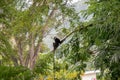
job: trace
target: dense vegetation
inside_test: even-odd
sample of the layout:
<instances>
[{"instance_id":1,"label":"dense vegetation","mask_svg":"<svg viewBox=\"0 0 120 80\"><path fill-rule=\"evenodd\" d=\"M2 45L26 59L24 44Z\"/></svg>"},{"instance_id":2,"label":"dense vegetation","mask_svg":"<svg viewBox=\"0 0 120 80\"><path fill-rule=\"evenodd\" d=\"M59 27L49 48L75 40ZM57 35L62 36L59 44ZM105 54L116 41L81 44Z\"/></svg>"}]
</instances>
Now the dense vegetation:
<instances>
[{"instance_id":1,"label":"dense vegetation","mask_svg":"<svg viewBox=\"0 0 120 80\"><path fill-rule=\"evenodd\" d=\"M90 69L94 70L99 69L101 74L98 77L99 80L119 80L120 78L120 21L120 0L90 0L86 3L88 6L87 10L79 11L81 12L75 10L73 5L69 3L72 0L0 0L0 80L44 80L42 79L52 80L56 77L56 80L81 80L80 75L82 75L85 71ZM65 36L71 32L74 31L58 48L54 54L49 50L43 41L47 35L49 35L52 30L57 30L57 36L61 37L61 38ZM89 16L93 17L89 20L81 21L79 15L83 16L86 20ZM50 43L49 41L48 39L48 43Z\"/></svg>"}]
</instances>

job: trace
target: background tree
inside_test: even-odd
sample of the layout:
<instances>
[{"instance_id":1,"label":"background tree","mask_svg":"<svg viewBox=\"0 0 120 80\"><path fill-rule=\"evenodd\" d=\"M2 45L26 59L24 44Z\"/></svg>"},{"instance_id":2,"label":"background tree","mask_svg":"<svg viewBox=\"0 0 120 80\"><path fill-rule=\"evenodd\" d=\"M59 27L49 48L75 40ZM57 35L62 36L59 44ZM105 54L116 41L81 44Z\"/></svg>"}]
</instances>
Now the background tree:
<instances>
[{"instance_id":1,"label":"background tree","mask_svg":"<svg viewBox=\"0 0 120 80\"><path fill-rule=\"evenodd\" d=\"M99 0L91 0L87 3L90 5L86 11L87 15L84 16L86 17L92 14L93 16L91 23L94 25L90 28L88 28L88 32L86 32L86 38L89 42L89 45L92 46L96 46L96 51L97 55L95 59L95 64L96 68L101 70L102 76L103 76L109 79L114 80L118 80L120 75L119 73L120 69L119 70L120 64L119 66L120 58L120 53L119 55L120 49L120 34L119 36L120 28L120 20L119 15L120 9L119 11L120 5L120 1L118 0L111 0L107 1Z\"/></svg>"},{"instance_id":2,"label":"background tree","mask_svg":"<svg viewBox=\"0 0 120 80\"><path fill-rule=\"evenodd\" d=\"M43 38L48 34L50 30L56 27L58 28L63 22L63 20L67 19L68 21L72 21L72 22L69 23L73 23L73 21L73 20L77 19L77 14L75 13L73 8L68 4L68 0L64 1L60 0L38 0L30 0L26 1L22 0L13 0L9 1L2 1L0 2L1 6L1 10L4 12L0 14L1 15L1 19L0 19L2 27L1 28L0 34L2 35L1 38L1 54L2 58L6 58L5 57L12 60L12 64L13 62L15 66L20 65L25 66L31 69L33 69L36 62L37 57L39 52L41 52L41 48L43 44L42 41Z\"/></svg>"}]
</instances>

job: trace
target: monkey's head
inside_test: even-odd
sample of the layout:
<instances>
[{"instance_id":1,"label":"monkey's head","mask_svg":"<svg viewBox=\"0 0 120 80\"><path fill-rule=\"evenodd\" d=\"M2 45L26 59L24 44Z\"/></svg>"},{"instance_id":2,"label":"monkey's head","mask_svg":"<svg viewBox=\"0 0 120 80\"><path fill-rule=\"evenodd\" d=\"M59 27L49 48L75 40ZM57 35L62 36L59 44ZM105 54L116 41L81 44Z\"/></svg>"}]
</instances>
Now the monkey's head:
<instances>
[{"instance_id":1,"label":"monkey's head","mask_svg":"<svg viewBox=\"0 0 120 80\"><path fill-rule=\"evenodd\" d=\"M54 40L58 39L55 35Z\"/></svg>"},{"instance_id":2,"label":"monkey's head","mask_svg":"<svg viewBox=\"0 0 120 80\"><path fill-rule=\"evenodd\" d=\"M54 37L54 41L59 44L60 43L61 43L60 39L56 37Z\"/></svg>"}]
</instances>

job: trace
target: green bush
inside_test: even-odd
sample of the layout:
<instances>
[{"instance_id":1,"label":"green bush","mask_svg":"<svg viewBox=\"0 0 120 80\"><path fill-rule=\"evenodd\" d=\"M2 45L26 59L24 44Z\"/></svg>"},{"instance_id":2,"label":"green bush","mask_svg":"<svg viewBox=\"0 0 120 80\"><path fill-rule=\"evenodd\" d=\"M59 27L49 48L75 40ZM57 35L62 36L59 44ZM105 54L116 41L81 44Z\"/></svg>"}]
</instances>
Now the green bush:
<instances>
[{"instance_id":1,"label":"green bush","mask_svg":"<svg viewBox=\"0 0 120 80\"><path fill-rule=\"evenodd\" d=\"M31 80L34 76L34 74L28 69L24 67L20 66L16 67L4 66L0 66L0 80Z\"/></svg>"}]
</instances>

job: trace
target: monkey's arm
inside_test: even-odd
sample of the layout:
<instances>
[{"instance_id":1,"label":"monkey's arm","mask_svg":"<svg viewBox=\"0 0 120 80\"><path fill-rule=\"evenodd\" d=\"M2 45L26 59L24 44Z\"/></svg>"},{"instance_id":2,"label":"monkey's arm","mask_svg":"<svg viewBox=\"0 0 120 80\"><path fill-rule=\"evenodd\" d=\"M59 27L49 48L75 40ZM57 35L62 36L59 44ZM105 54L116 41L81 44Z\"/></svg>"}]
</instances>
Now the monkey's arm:
<instances>
[{"instance_id":1,"label":"monkey's arm","mask_svg":"<svg viewBox=\"0 0 120 80\"><path fill-rule=\"evenodd\" d=\"M61 40L61 44L62 43L71 35L75 32L80 31L89 27L93 26L93 24L89 24L89 25L82 27L78 29L75 29L75 30L71 32Z\"/></svg>"},{"instance_id":2,"label":"monkey's arm","mask_svg":"<svg viewBox=\"0 0 120 80\"><path fill-rule=\"evenodd\" d=\"M62 43L71 35L75 32L79 30L78 29L76 30L75 30L71 32L61 40L61 44Z\"/></svg>"}]
</instances>

